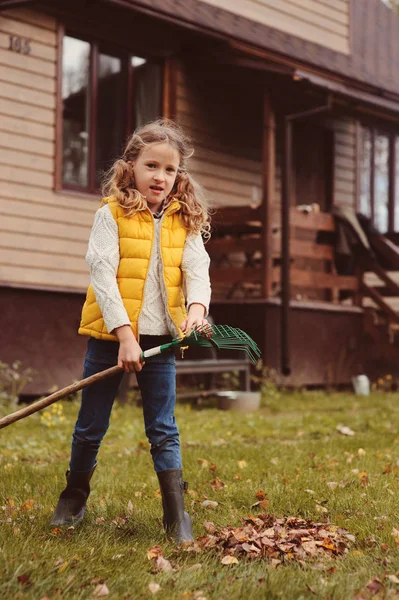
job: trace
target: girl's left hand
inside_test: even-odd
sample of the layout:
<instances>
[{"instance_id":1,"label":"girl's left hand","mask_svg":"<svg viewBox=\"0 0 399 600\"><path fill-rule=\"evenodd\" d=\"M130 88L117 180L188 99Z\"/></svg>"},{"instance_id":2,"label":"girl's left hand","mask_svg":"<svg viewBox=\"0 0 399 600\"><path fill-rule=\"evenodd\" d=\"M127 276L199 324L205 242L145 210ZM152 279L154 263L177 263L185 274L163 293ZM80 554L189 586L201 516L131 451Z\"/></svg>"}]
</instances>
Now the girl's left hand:
<instances>
[{"instance_id":1,"label":"girl's left hand","mask_svg":"<svg viewBox=\"0 0 399 600\"><path fill-rule=\"evenodd\" d=\"M205 307L201 304L194 303L190 305L187 318L183 322L180 327L183 333L187 334L191 332L195 327L199 326L203 326L208 324L207 318L204 318L205 311Z\"/></svg>"}]
</instances>

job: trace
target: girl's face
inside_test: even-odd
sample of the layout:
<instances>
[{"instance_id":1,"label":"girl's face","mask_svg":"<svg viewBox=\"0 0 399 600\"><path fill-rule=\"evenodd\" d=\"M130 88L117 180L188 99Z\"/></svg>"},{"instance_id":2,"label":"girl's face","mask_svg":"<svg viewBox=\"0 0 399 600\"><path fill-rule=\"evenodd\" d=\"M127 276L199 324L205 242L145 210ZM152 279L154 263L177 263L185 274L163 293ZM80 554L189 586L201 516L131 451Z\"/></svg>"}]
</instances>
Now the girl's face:
<instances>
[{"instance_id":1,"label":"girl's face","mask_svg":"<svg viewBox=\"0 0 399 600\"><path fill-rule=\"evenodd\" d=\"M145 197L149 208L154 213L158 211L163 201L168 197L172 190L175 182L180 161L179 152L167 142L151 144L143 149L138 157L132 164L134 175L136 189Z\"/></svg>"}]
</instances>

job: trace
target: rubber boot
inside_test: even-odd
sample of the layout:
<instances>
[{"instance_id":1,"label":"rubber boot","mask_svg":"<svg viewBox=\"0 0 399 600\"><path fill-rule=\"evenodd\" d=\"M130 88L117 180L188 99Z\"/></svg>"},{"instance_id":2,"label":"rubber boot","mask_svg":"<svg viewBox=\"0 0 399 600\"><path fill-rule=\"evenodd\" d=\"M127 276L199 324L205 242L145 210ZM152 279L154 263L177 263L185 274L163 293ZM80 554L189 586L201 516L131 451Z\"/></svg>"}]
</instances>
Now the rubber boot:
<instances>
[{"instance_id":1,"label":"rubber boot","mask_svg":"<svg viewBox=\"0 0 399 600\"><path fill-rule=\"evenodd\" d=\"M87 499L90 493L90 480L96 467L96 465L91 472L80 472L66 471L67 486L61 493L51 521L51 526L75 526L82 521L85 513Z\"/></svg>"},{"instance_id":2,"label":"rubber boot","mask_svg":"<svg viewBox=\"0 0 399 600\"><path fill-rule=\"evenodd\" d=\"M165 531L169 535L179 544L194 541L192 529L192 524L190 516L184 510L184 490L188 489L188 484L182 480L182 469L170 469L156 473L159 481L162 497L163 513L163 523Z\"/></svg>"}]
</instances>

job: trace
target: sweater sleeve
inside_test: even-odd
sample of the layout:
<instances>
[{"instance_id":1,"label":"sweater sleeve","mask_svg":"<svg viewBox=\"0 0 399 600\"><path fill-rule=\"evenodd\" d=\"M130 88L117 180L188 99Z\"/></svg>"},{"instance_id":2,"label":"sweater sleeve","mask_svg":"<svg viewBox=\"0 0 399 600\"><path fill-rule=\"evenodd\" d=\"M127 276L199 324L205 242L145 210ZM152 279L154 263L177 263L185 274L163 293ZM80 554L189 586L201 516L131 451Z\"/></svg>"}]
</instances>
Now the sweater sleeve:
<instances>
[{"instance_id":1,"label":"sweater sleeve","mask_svg":"<svg viewBox=\"0 0 399 600\"><path fill-rule=\"evenodd\" d=\"M204 246L202 238L200 234L196 235L191 235L187 236L184 248L181 267L183 274L186 297L188 309L192 303L201 303L205 308L205 316L208 316L211 293L211 287L209 274L210 258Z\"/></svg>"},{"instance_id":2,"label":"sweater sleeve","mask_svg":"<svg viewBox=\"0 0 399 600\"><path fill-rule=\"evenodd\" d=\"M120 260L118 228L109 207L105 205L97 211L90 236L86 259L89 266L92 286L108 332L112 332L115 328L125 325L130 325L130 321L122 300L117 283L116 276Z\"/></svg>"}]
</instances>

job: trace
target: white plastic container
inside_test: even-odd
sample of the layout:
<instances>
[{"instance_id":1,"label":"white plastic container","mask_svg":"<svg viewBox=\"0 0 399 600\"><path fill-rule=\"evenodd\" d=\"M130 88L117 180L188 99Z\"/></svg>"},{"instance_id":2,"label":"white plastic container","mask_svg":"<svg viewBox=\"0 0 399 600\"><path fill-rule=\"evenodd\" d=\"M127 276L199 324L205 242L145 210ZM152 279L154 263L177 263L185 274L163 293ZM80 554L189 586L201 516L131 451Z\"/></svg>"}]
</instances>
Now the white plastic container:
<instances>
[{"instance_id":1,"label":"white plastic container","mask_svg":"<svg viewBox=\"0 0 399 600\"><path fill-rule=\"evenodd\" d=\"M368 396L370 393L370 381L368 377L366 375L362 374L354 377L352 377L352 382L354 390L356 395L361 395Z\"/></svg>"},{"instance_id":2,"label":"white plastic container","mask_svg":"<svg viewBox=\"0 0 399 600\"><path fill-rule=\"evenodd\" d=\"M218 408L221 410L235 410L243 412L252 412L258 410L260 406L261 394L257 391L224 391L218 392L217 396Z\"/></svg>"}]
</instances>

